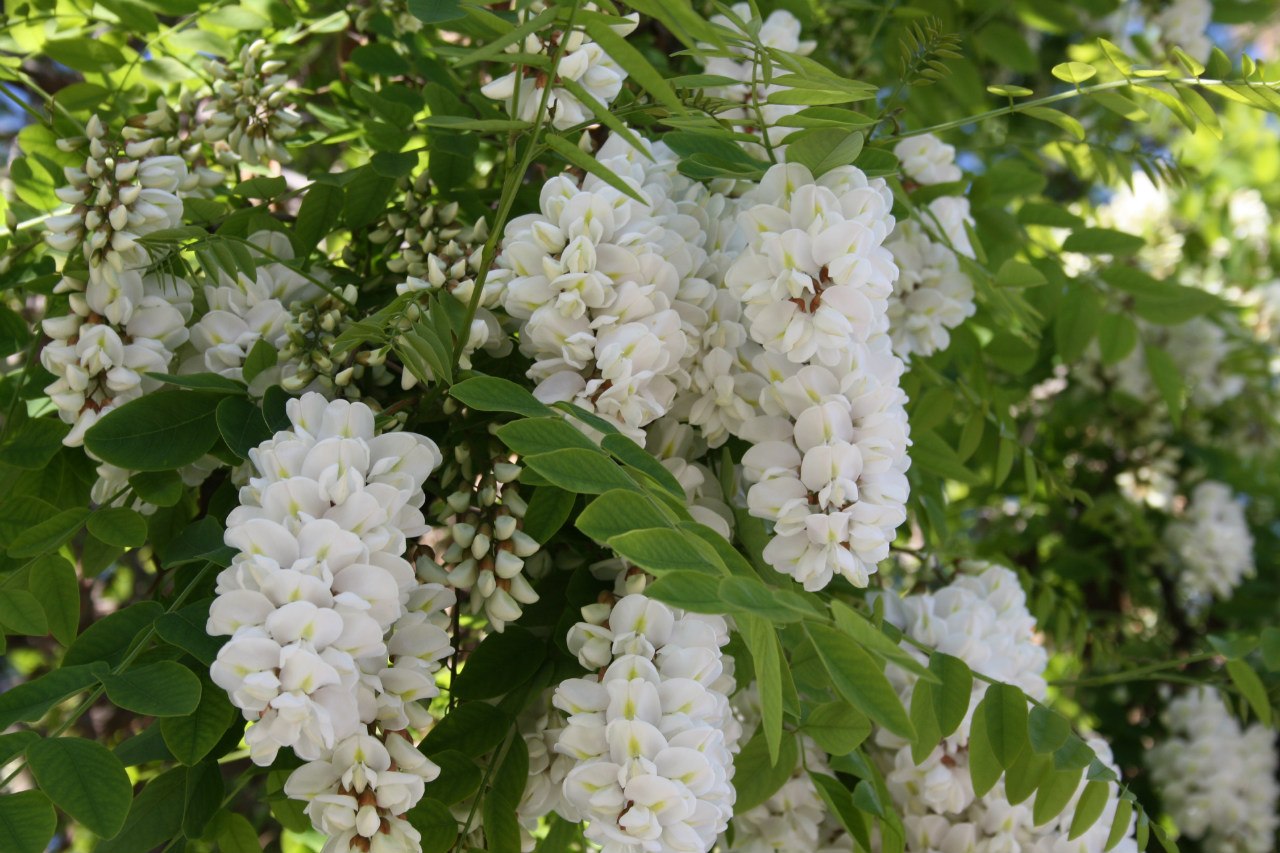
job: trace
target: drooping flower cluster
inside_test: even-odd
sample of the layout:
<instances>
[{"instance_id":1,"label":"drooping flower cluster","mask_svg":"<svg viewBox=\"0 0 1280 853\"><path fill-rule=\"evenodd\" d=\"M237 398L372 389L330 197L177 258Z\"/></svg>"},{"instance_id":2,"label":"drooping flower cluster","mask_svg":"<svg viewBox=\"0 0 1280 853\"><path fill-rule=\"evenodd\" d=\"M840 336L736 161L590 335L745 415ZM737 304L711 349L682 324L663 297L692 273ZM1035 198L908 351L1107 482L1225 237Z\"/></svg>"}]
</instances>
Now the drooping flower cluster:
<instances>
[{"instance_id":1,"label":"drooping flower cluster","mask_svg":"<svg viewBox=\"0 0 1280 853\"><path fill-rule=\"evenodd\" d=\"M521 530L527 505L520 494L517 480L522 469L496 440L487 455L473 452L476 445L455 447L454 464L448 465L441 475L442 486L452 490L431 509L440 539L436 546L435 561L425 555L419 558L419 572L441 583L469 592L471 612L484 615L492 629L501 632L506 624L520 618L524 607L539 600L526 575L526 562L540 552L538 542Z\"/></svg>"},{"instance_id":2,"label":"drooping flower cluster","mask_svg":"<svg viewBox=\"0 0 1280 853\"><path fill-rule=\"evenodd\" d=\"M1010 806L1002 781L982 797L975 797L970 777L968 746L973 712L987 691L987 683L975 678L968 712L957 730L941 742L918 766L913 760L909 743L884 730L876 731L875 742L887 752L877 758L885 767L886 781L906 828L908 851L1023 850L1038 853L1103 853L1118 803L1114 786L1100 819L1075 840L1066 840L1085 779L1061 815L1036 827L1030 801ZM910 638L965 661L976 672L1018 687L1034 699L1044 699L1046 652L1035 640L1035 623L1016 575L1004 567L972 562L961 567L966 573L939 591L888 602L887 613ZM916 677L892 665L886 673L900 685L900 695L909 708ZM1098 737L1086 739L1100 761L1114 770L1108 745ZM1137 845L1129 834L1114 850L1133 853Z\"/></svg>"},{"instance_id":3,"label":"drooping flower cluster","mask_svg":"<svg viewBox=\"0 0 1280 853\"><path fill-rule=\"evenodd\" d=\"M780 8L768 14L752 38L739 24L748 25L754 16L748 3L736 3L730 8L737 22L722 14L714 15L709 22L729 31L736 37L749 43L730 45L722 56L704 55L698 57L707 74L740 81L732 85L708 87L707 95L742 104L742 107L719 112L719 117L733 122L740 131L750 133L767 141L770 147L776 148L784 144L786 137L797 129L780 123L787 117L802 110L804 106L769 103L769 96L785 87L764 82L764 64L756 57L760 49L771 50L786 56L807 56L816 48L816 42L801 39L801 22L789 11ZM700 45L704 52L712 50L709 45ZM761 146L747 146L756 150Z\"/></svg>"},{"instance_id":4,"label":"drooping flower cluster","mask_svg":"<svg viewBox=\"0 0 1280 853\"><path fill-rule=\"evenodd\" d=\"M1158 326L1139 321L1138 325L1141 345L1137 346L1122 360L1110 367L1090 367L1112 381L1116 389L1144 403L1149 403L1159 398L1160 392L1153 379L1144 346L1158 346L1167 353L1177 369L1190 401L1198 407L1209 408L1220 405L1238 395L1245 388L1245 378L1231 369L1228 360L1233 350L1232 341L1220 325L1203 317L1197 317L1175 326ZM1085 370L1079 378L1087 384L1097 384ZM1096 355L1096 347L1089 355Z\"/></svg>"},{"instance_id":5,"label":"drooping flower cluster","mask_svg":"<svg viewBox=\"0 0 1280 853\"><path fill-rule=\"evenodd\" d=\"M913 353L926 356L946 348L950 342L949 330L956 327L975 312L973 283L962 270L955 251L934 234L946 235L948 242L958 249L969 244L967 233L961 238L969 201L962 197L942 196L922 209L920 219L898 223L887 244L900 271L888 307L890 331L896 354L907 360ZM959 181L962 173L954 163L954 148L941 142L930 133L905 140L894 148L907 176L921 185Z\"/></svg>"},{"instance_id":6,"label":"drooping flower cluster","mask_svg":"<svg viewBox=\"0 0 1280 853\"><path fill-rule=\"evenodd\" d=\"M1152 19L1152 23L1157 30L1160 42L1168 51L1177 46L1184 50L1194 59L1204 61L1208 58L1213 45L1206 32L1213 16L1213 7L1210 0L1174 0Z\"/></svg>"},{"instance_id":7,"label":"drooping flower cluster","mask_svg":"<svg viewBox=\"0 0 1280 853\"><path fill-rule=\"evenodd\" d=\"M725 276L730 289L742 302L747 334L765 350L751 364L766 383L759 396L760 415L743 424L741 435L755 444L743 458L751 514L774 523L773 536L763 555L773 567L796 578L811 590L825 587L837 573L864 587L905 517L908 429L899 379L903 366L889 348L887 305L898 270L883 243L894 225L889 191L882 180L870 181L855 167L840 167L816 179L801 165L775 165L743 200L740 222L749 244Z\"/></svg>"},{"instance_id":8,"label":"drooping flower cluster","mask_svg":"<svg viewBox=\"0 0 1280 853\"><path fill-rule=\"evenodd\" d=\"M486 84L481 90L486 97L504 102L507 112L520 120L532 122L537 119L546 88L552 88L546 96L546 113L551 124L555 129L563 130L591 120L593 111L560 82L572 81L582 88L591 98L607 108L620 93L628 73L581 29L575 28L569 31L533 32L522 41L509 46L508 51L551 56L560 50L560 57L552 79L546 71L524 66ZM520 10L520 23L545 10L546 4L541 0L535 0ZM631 34L638 22L638 15L632 14L628 23L613 24L611 28L620 36ZM592 13L598 10L594 3L585 3L581 8Z\"/></svg>"},{"instance_id":9,"label":"drooping flower cluster","mask_svg":"<svg viewBox=\"0 0 1280 853\"><path fill-rule=\"evenodd\" d=\"M229 64L217 59L209 59L205 69L215 79L211 114L200 130L201 139L210 143L222 143L218 156L220 161L228 165L241 161L253 165L274 161L287 164L292 160L286 144L298 131L303 121L302 115L293 108L289 77L282 73L286 63L272 57L272 47L260 39L242 47L237 61Z\"/></svg>"},{"instance_id":10,"label":"drooping flower cluster","mask_svg":"<svg viewBox=\"0 0 1280 853\"><path fill-rule=\"evenodd\" d=\"M194 352L182 365L183 372L210 372L234 379L242 379L245 359L259 340L279 353L289 341L289 326L293 319L290 309L296 303L313 301L325 292L311 280L282 262L293 259L292 247L286 235L276 232L261 231L249 236L249 242L273 259L258 266L252 278L242 273L234 280L224 272L216 283L203 286L207 309L191 327L191 342ZM266 373L260 383L279 379L281 370Z\"/></svg>"},{"instance_id":11,"label":"drooping flower cluster","mask_svg":"<svg viewBox=\"0 0 1280 853\"><path fill-rule=\"evenodd\" d=\"M712 291L696 274L704 260L692 253L701 248L682 239L682 227L690 233L699 232L696 221L681 215L669 192L675 161L663 145L645 146L658 163L649 163L620 136L611 137L596 155L602 164L649 201L642 204L591 174L580 182L563 174L546 182L540 195L540 212L515 218L508 224L497 274L505 283L502 300L507 313L521 322L520 349L536 361L528 374L539 383L534 394L546 402L569 400L606 418L632 437L643 439L643 427L669 411L679 389L689 386L688 365L692 354L681 302L692 302L690 290Z\"/></svg>"},{"instance_id":12,"label":"drooping flower cluster","mask_svg":"<svg viewBox=\"0 0 1280 853\"><path fill-rule=\"evenodd\" d=\"M734 682L720 649L729 639L724 618L683 613L640 594L631 594L612 605L594 605L583 610L589 621L576 624L569 634L569 646L586 668L599 671L599 675L565 680L556 689L553 702L568 718L554 749L576 761L564 780L564 810L575 812L569 819L587 821L586 836L608 853L668 853L710 850L731 816L734 799L732 754L736 751L739 731L726 694Z\"/></svg>"},{"instance_id":13,"label":"drooping flower cluster","mask_svg":"<svg viewBox=\"0 0 1280 853\"><path fill-rule=\"evenodd\" d=\"M1280 801L1280 786L1276 782L1277 760L1275 733L1259 722L1245 728L1231 713L1219 694L1212 688L1202 687L1172 699L1161 717L1170 735L1147 753L1148 765L1167 810L1183 834L1202 842L1204 850L1214 853L1267 853L1271 851L1280 821L1276 811Z\"/></svg>"},{"instance_id":14,"label":"drooping flower cluster","mask_svg":"<svg viewBox=\"0 0 1280 853\"><path fill-rule=\"evenodd\" d=\"M1166 526L1164 538L1178 572L1178 587L1189 607L1195 610L1201 609L1213 599L1225 600L1231 597L1236 587L1255 572L1253 549L1254 541L1246 520L1242 503L1227 485L1214 481L1204 481L1196 486L1184 511Z\"/></svg>"},{"instance_id":15,"label":"drooping flower cluster","mask_svg":"<svg viewBox=\"0 0 1280 853\"><path fill-rule=\"evenodd\" d=\"M317 827L332 836L325 851L370 850L380 836L417 842L417 833L401 818L439 770L414 750L404 730L431 724L425 703L438 693L433 674L452 651L441 611L453 604L453 594L439 585L421 582L403 555L409 538L425 533L423 482L441 459L431 440L410 433L375 434L373 411L362 404L327 400L314 392L287 404L291 426L249 452L255 474L240 492L241 504L228 516L226 542L239 553L220 575L207 627L211 635L230 635L210 673L252 724L244 736L254 763L269 765L284 746L309 763L293 773L287 791L310 802L307 809ZM408 844L371 849L409 850Z\"/></svg>"},{"instance_id":16,"label":"drooping flower cluster","mask_svg":"<svg viewBox=\"0 0 1280 853\"><path fill-rule=\"evenodd\" d=\"M145 374L168 372L176 349L187 340L186 320L191 316L191 287L181 279L146 274L150 256L138 241L150 233L180 225L183 207L179 192L188 182L187 165L181 156L155 153L163 148L159 141L145 138L134 141L113 138L96 115L86 124L86 138L62 140L62 147L73 150L87 145L87 156L83 168L66 168L67 186L57 189L58 198L72 206L71 212L48 219L46 239L52 247L70 253L54 292L69 296L70 312L44 319L43 330L54 340L41 351L41 364L58 379L45 389L63 420L74 426L64 442L71 446L82 445L85 431L113 407L159 387L160 381Z\"/></svg>"}]
</instances>

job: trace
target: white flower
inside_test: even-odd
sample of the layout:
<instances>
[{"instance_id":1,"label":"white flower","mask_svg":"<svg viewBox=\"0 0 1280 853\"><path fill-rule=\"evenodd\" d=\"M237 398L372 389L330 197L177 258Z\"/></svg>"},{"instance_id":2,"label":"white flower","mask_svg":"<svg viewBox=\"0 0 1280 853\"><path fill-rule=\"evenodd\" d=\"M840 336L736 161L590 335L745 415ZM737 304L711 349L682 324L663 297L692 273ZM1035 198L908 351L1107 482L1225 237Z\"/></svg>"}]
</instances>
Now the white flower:
<instances>
[{"instance_id":1,"label":"white flower","mask_svg":"<svg viewBox=\"0 0 1280 853\"><path fill-rule=\"evenodd\" d=\"M904 172L907 176L918 183L925 185L958 181L962 176L960 169L955 164L955 148L943 142L932 134L921 134L901 141L894 148L894 153L900 161Z\"/></svg>"},{"instance_id":2,"label":"white flower","mask_svg":"<svg viewBox=\"0 0 1280 853\"><path fill-rule=\"evenodd\" d=\"M1196 486L1184 512L1169 523L1165 530L1164 539L1179 570L1179 590L1190 607L1199 611L1214 598L1222 600L1230 598L1236 587L1255 572L1253 549L1254 541L1249 529L1241 502L1225 484L1213 481L1205 481Z\"/></svg>"},{"instance_id":3,"label":"white flower","mask_svg":"<svg viewBox=\"0 0 1280 853\"><path fill-rule=\"evenodd\" d=\"M926 356L946 348L950 342L949 330L956 327L975 312L973 284L969 277L961 270L954 251L931 239L917 222L903 222L898 225L887 245L900 271L887 309L895 353L906 359L915 354Z\"/></svg>"},{"instance_id":4,"label":"white flower","mask_svg":"<svg viewBox=\"0 0 1280 853\"><path fill-rule=\"evenodd\" d=\"M1212 18L1213 8L1210 0L1174 0L1152 19L1161 43L1168 49L1179 46L1192 57L1202 61L1208 58L1212 44L1206 33Z\"/></svg>"},{"instance_id":5,"label":"white flower","mask_svg":"<svg viewBox=\"0 0 1280 853\"><path fill-rule=\"evenodd\" d=\"M286 164L292 160L285 143L297 133L304 119L289 103L291 85L287 75L283 74L284 62L271 58L272 49L268 43L260 39L243 46L236 62L229 65L215 58L206 63L206 70L215 79L212 112L198 131L199 140L211 143L223 143L218 158L227 163L242 161L254 165L275 161Z\"/></svg>"}]
</instances>

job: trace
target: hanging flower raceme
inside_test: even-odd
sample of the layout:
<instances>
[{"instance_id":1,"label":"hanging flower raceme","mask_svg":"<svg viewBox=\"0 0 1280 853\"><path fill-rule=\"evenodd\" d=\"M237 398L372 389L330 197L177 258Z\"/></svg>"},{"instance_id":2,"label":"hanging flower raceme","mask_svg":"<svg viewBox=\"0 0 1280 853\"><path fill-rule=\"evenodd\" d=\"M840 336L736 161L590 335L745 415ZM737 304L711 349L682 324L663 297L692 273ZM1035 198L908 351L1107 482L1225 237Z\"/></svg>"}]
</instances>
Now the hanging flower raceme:
<instances>
[{"instance_id":1,"label":"hanging flower raceme","mask_svg":"<svg viewBox=\"0 0 1280 853\"><path fill-rule=\"evenodd\" d=\"M551 77L546 70L525 66L493 80L480 89L486 97L504 102L508 113L523 121L535 122L547 88L552 89L545 97L549 121L554 128L563 130L592 120L592 111L561 82L570 81L578 85L595 101L607 108L620 93L628 73L580 28L567 31L536 32L508 47L508 52L551 56L560 50L559 61ZM546 9L546 3L535 0L519 10L519 23L523 23ZM633 13L626 21L611 25L611 29L621 37L635 30L639 16ZM584 3L581 9L595 13L599 9L592 3Z\"/></svg>"},{"instance_id":2,"label":"hanging flower raceme","mask_svg":"<svg viewBox=\"0 0 1280 853\"><path fill-rule=\"evenodd\" d=\"M520 347L535 362L527 375L539 382L534 394L545 402L570 401L604 417L641 442L644 427L670 410L678 391L690 385L688 368L693 354L684 316L697 307L690 303L712 289L696 275L705 261L699 246L681 238L681 227L696 233L697 222L681 213L668 194L669 179L674 172L674 156L661 145L645 146L657 162L646 167L644 156L616 135L599 151L598 160L648 200L642 204L591 174L579 182L566 175L553 177L541 190L539 213L517 217L508 224L496 274L505 284L502 300L507 313L521 322Z\"/></svg>"},{"instance_id":3,"label":"hanging flower raceme","mask_svg":"<svg viewBox=\"0 0 1280 853\"><path fill-rule=\"evenodd\" d=\"M1205 850L1264 853L1272 850L1275 834L1280 827L1277 806L1280 801L1280 786L1276 781L1277 759L1275 733L1259 722L1245 728L1234 716L1216 690L1203 686L1171 700L1161 717L1170 735L1147 753L1147 762L1164 803L1181 832L1202 842Z\"/></svg>"},{"instance_id":4,"label":"hanging flower raceme","mask_svg":"<svg viewBox=\"0 0 1280 853\"><path fill-rule=\"evenodd\" d=\"M168 372L176 349L187 340L186 320L191 316L192 288L182 279L148 274L149 256L139 241L150 233L180 225L183 206L178 194L187 181L186 163L181 157L155 153L163 148L157 139L128 142L112 136L96 115L86 124L86 137L60 140L60 147L70 151L88 147L84 166L65 169L68 184L55 192L72 210L47 220L46 240L52 247L70 253L53 293L67 295L70 312L45 318L43 328L53 341L41 351L41 364L57 378L46 390L63 420L74 426L63 442L71 446L82 445L85 431L109 410L162 384L145 374Z\"/></svg>"},{"instance_id":5,"label":"hanging flower raceme","mask_svg":"<svg viewBox=\"0 0 1280 853\"><path fill-rule=\"evenodd\" d=\"M721 649L729 640L724 618L683 613L640 594L630 594L611 605L603 603L583 609L588 620L572 627L567 642L585 668L600 671L595 676L565 680L556 689L553 702L568 718L554 750L575 760L563 784L566 817L587 822L586 837L608 853L669 853L710 850L731 816L734 798L732 758L740 733L726 695L734 683Z\"/></svg>"},{"instance_id":6,"label":"hanging flower raceme","mask_svg":"<svg viewBox=\"0 0 1280 853\"><path fill-rule=\"evenodd\" d=\"M897 269L883 243L894 225L889 191L882 180L870 181L854 166L832 170L816 180L803 165L776 165L744 199L739 224L748 236L748 247L728 271L727 285L743 304L746 329L765 351L753 359L752 370L764 381L758 403L761 414L742 425L740 435L755 445L743 457L750 513L773 523L773 537L763 553L769 564L815 590L826 586L838 574L863 587L906 517L908 425L899 380L904 367L889 349L887 306Z\"/></svg>"},{"instance_id":7,"label":"hanging flower raceme","mask_svg":"<svg viewBox=\"0 0 1280 853\"><path fill-rule=\"evenodd\" d=\"M229 515L225 540L239 553L219 577L207 628L211 635L229 635L210 673L252 724L244 736L255 764L269 765L284 746L309 763L293 773L287 791L309 802L308 811L317 827L332 836L326 850L413 850L413 846L369 847L417 835L401 817L422 795L422 785L439 771L406 741L406 730L431 725L426 703L438 693L433 675L452 650L441 612L454 603L453 593L436 584L421 582L404 556L408 540L426 532L423 484L441 458L431 440L410 433L375 434L373 413L368 407L311 393L287 403L291 427L249 452L255 474L240 492L240 505Z\"/></svg>"},{"instance_id":8,"label":"hanging flower raceme","mask_svg":"<svg viewBox=\"0 0 1280 853\"><path fill-rule=\"evenodd\" d=\"M950 342L949 331L975 313L973 281L961 269L957 253L973 256L965 223L970 222L967 199L959 196L940 196L918 211L918 219L898 223L886 245L900 271L887 310L894 351L905 360L916 354L926 356L946 348ZM929 133L901 141L894 149L907 178L921 185L958 182L963 175L954 162L955 150Z\"/></svg>"},{"instance_id":9,"label":"hanging flower raceme","mask_svg":"<svg viewBox=\"0 0 1280 853\"><path fill-rule=\"evenodd\" d=\"M441 474L441 483L448 492L444 500L430 507L439 541L435 543L435 560L429 554L419 558L418 567L422 575L469 593L470 612L483 615L496 632L521 616L524 608L540 598L529 582L527 562L539 554L540 544L522 530L527 505L520 494L517 481L522 469L495 439L486 454L473 453L472 445L457 445L454 460Z\"/></svg>"},{"instance_id":10,"label":"hanging flower raceme","mask_svg":"<svg viewBox=\"0 0 1280 853\"><path fill-rule=\"evenodd\" d=\"M304 119L291 104L292 93L287 75L280 73L285 67L285 62L272 58L272 47L260 39L242 47L237 61L229 64L217 59L208 60L206 69L215 79L212 113L200 131L200 139L210 143L223 143L225 147L220 148L219 159L229 165L241 161L251 165L270 162L289 163L291 158L286 142L296 134Z\"/></svg>"},{"instance_id":11,"label":"hanging flower raceme","mask_svg":"<svg viewBox=\"0 0 1280 853\"><path fill-rule=\"evenodd\" d=\"M1183 513L1171 521L1165 529L1164 539L1178 571L1178 587L1184 600L1194 610L1201 610L1213 599L1228 600L1240 584L1255 573L1253 549L1254 543L1241 502L1226 484L1206 480L1196 486Z\"/></svg>"},{"instance_id":12,"label":"hanging flower raceme","mask_svg":"<svg viewBox=\"0 0 1280 853\"><path fill-rule=\"evenodd\" d=\"M1028 850L1037 853L1103 853L1118 805L1117 789L1112 786L1100 818L1079 837L1068 840L1076 805L1087 780L1082 778L1072 799L1058 816L1037 826L1031 800L1011 806L1001 780L983 796L976 797L971 780L969 744L973 713L989 687L986 681L974 679L968 711L958 728L917 765L909 742L884 730L878 730L874 741L884 752L875 756L884 769L887 784L906 828L906 849L911 853L959 850ZM1015 686L1034 699L1043 700L1047 691L1044 675L1048 657L1036 638L1036 626L1017 576L1007 568L982 563L966 563L959 578L936 592L906 597L899 602L888 601L887 615L913 640L959 658L981 675ZM904 704L909 708L917 677L891 664L886 673L897 683ZM1101 763L1115 772L1108 744L1099 737L1085 739ZM1136 853L1132 823L1116 850ZM906 641L902 647L923 659Z\"/></svg>"}]
</instances>

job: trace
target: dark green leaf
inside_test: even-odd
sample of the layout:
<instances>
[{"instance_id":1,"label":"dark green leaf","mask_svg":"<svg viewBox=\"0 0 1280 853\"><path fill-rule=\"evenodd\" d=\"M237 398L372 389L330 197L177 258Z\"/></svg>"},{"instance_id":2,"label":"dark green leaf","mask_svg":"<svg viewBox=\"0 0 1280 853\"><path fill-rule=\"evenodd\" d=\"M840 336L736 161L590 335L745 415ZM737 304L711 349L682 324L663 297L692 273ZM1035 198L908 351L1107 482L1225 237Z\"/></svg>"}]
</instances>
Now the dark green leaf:
<instances>
[{"instance_id":1,"label":"dark green leaf","mask_svg":"<svg viewBox=\"0 0 1280 853\"><path fill-rule=\"evenodd\" d=\"M553 416L554 411L540 402L527 390L513 382L495 377L479 376L453 385L449 390L450 395L471 409L490 412L509 412L530 417Z\"/></svg>"},{"instance_id":2,"label":"dark green leaf","mask_svg":"<svg viewBox=\"0 0 1280 853\"><path fill-rule=\"evenodd\" d=\"M249 451L270 438L272 433L257 405L242 397L227 397L220 402L216 409L216 418L217 428L230 450L243 459L247 459Z\"/></svg>"},{"instance_id":3,"label":"dark green leaf","mask_svg":"<svg viewBox=\"0 0 1280 853\"><path fill-rule=\"evenodd\" d=\"M737 792L735 810L739 813L746 811L762 803L775 793L790 777L797 767L798 749L794 733L783 732L777 760L771 760L768 746L762 732L757 732L734 759L735 772L734 781Z\"/></svg>"},{"instance_id":4,"label":"dark green leaf","mask_svg":"<svg viewBox=\"0 0 1280 853\"><path fill-rule=\"evenodd\" d=\"M941 737L950 736L959 726L968 713L972 695L973 676L968 666L959 658L936 651L931 654L929 668L939 679L939 683L935 686L934 705Z\"/></svg>"},{"instance_id":5,"label":"dark green leaf","mask_svg":"<svg viewBox=\"0 0 1280 853\"><path fill-rule=\"evenodd\" d=\"M110 507L97 510L88 518L87 525L90 532L100 540L107 544L123 548L136 547L141 545L147 540L147 523L140 514L133 510L125 507Z\"/></svg>"},{"instance_id":6,"label":"dark green leaf","mask_svg":"<svg viewBox=\"0 0 1280 853\"><path fill-rule=\"evenodd\" d=\"M146 716L171 717L193 713L200 701L201 687L199 679L186 668L172 661L162 661L139 667L133 667L118 674L106 675L100 678L111 702L120 707Z\"/></svg>"},{"instance_id":7,"label":"dark green leaf","mask_svg":"<svg viewBox=\"0 0 1280 853\"><path fill-rule=\"evenodd\" d=\"M0 849L8 853L43 853L49 845L57 826L57 817L50 799L41 791L32 790L11 794L0 795Z\"/></svg>"},{"instance_id":8,"label":"dark green leaf","mask_svg":"<svg viewBox=\"0 0 1280 853\"><path fill-rule=\"evenodd\" d=\"M913 740L915 735L906 711L893 688L873 658L848 636L827 625L806 622L805 628L838 693L875 722L906 739Z\"/></svg>"},{"instance_id":9,"label":"dark green leaf","mask_svg":"<svg viewBox=\"0 0 1280 853\"><path fill-rule=\"evenodd\" d=\"M132 785L123 765L105 746L86 739L65 736L46 739L33 744L26 750L27 765L41 788L58 807L94 833L104 838L111 838L121 831L132 800Z\"/></svg>"},{"instance_id":10,"label":"dark green leaf","mask_svg":"<svg viewBox=\"0 0 1280 853\"><path fill-rule=\"evenodd\" d=\"M138 498L157 507L167 507L176 505L181 498L185 487L177 471L158 471L134 474L129 478L129 482Z\"/></svg>"},{"instance_id":11,"label":"dark green leaf","mask_svg":"<svg viewBox=\"0 0 1280 853\"><path fill-rule=\"evenodd\" d=\"M465 664L451 686L455 696L464 700L493 698L510 692L533 676L545 657L545 646L526 630L518 626L507 626L504 631L491 633L466 659Z\"/></svg>"},{"instance_id":12,"label":"dark green leaf","mask_svg":"<svg viewBox=\"0 0 1280 853\"><path fill-rule=\"evenodd\" d=\"M163 738L171 753L185 765L191 766L200 762L221 739L234 718L240 716L220 688L208 681L202 681L199 701L193 712L186 716L164 717L160 722Z\"/></svg>"},{"instance_id":13,"label":"dark green leaf","mask_svg":"<svg viewBox=\"0 0 1280 853\"><path fill-rule=\"evenodd\" d=\"M95 853L136 853L153 850L178 834L181 829L186 799L185 794L187 771L185 767L175 767L150 781L133 801L122 829L115 837L96 845Z\"/></svg>"},{"instance_id":14,"label":"dark green leaf","mask_svg":"<svg viewBox=\"0 0 1280 853\"><path fill-rule=\"evenodd\" d=\"M214 415L217 406L225 397L221 394L197 391L162 390L143 396L111 411L87 431L85 445L98 458L123 468L139 471L159 471L176 468L198 461L211 447L219 435Z\"/></svg>"},{"instance_id":15,"label":"dark green leaf","mask_svg":"<svg viewBox=\"0 0 1280 853\"><path fill-rule=\"evenodd\" d=\"M43 636L49 633L49 628L44 610L36 596L26 590L16 589L0 588L0 624L7 633L31 636Z\"/></svg>"},{"instance_id":16,"label":"dark green leaf","mask_svg":"<svg viewBox=\"0 0 1280 853\"><path fill-rule=\"evenodd\" d=\"M52 707L74 694L97 684L99 675L107 670L104 664L69 665L64 662L60 668L17 685L0 694L0 727L7 728L16 722L35 722L45 715Z\"/></svg>"},{"instance_id":17,"label":"dark green leaf","mask_svg":"<svg viewBox=\"0 0 1280 853\"><path fill-rule=\"evenodd\" d=\"M63 659L63 666L70 666L104 660L110 666L117 665L140 634L150 628L163 611L163 607L156 601L142 601L111 614L89 625L71 645Z\"/></svg>"},{"instance_id":18,"label":"dark green leaf","mask_svg":"<svg viewBox=\"0 0 1280 853\"><path fill-rule=\"evenodd\" d=\"M458 824L446 805L437 800L428 797L421 800L405 814L405 818L421 835L421 853L445 853L453 849L458 833ZM415 0L410 0L411 7Z\"/></svg>"},{"instance_id":19,"label":"dark green leaf","mask_svg":"<svg viewBox=\"0 0 1280 853\"><path fill-rule=\"evenodd\" d=\"M715 577L701 572L675 570L664 574L646 587L645 594L650 597L684 609L699 613L717 614L725 612L726 605L720 598L719 585Z\"/></svg>"},{"instance_id":20,"label":"dark green leaf","mask_svg":"<svg viewBox=\"0 0 1280 853\"><path fill-rule=\"evenodd\" d=\"M1070 724L1065 718L1056 712L1042 706L1036 706L1031 710L1028 721L1028 731L1030 744L1034 752L1041 754L1052 753L1063 745L1071 733Z\"/></svg>"},{"instance_id":21,"label":"dark green leaf","mask_svg":"<svg viewBox=\"0 0 1280 853\"><path fill-rule=\"evenodd\" d=\"M507 732L510 722L505 714L497 708L483 702L473 701L459 704L430 731L420 746L421 751L429 756L443 750L456 750L472 757L478 757L493 750L502 742Z\"/></svg>"},{"instance_id":22,"label":"dark green leaf","mask_svg":"<svg viewBox=\"0 0 1280 853\"><path fill-rule=\"evenodd\" d=\"M11 557L29 557L39 555L57 549L80 529L91 513L88 509L77 508L65 510L23 531L11 540L7 550Z\"/></svg>"}]
</instances>

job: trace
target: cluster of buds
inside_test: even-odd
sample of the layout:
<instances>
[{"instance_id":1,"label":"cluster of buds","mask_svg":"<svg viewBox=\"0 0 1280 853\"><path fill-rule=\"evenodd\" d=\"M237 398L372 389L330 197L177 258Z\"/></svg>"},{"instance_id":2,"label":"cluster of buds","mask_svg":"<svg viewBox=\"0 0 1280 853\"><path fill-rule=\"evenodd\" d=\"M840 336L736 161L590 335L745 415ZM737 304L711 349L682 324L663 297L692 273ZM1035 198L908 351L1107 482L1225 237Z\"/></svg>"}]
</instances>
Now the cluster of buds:
<instances>
[{"instance_id":1,"label":"cluster of buds","mask_svg":"<svg viewBox=\"0 0 1280 853\"><path fill-rule=\"evenodd\" d=\"M376 32L375 20L380 17L387 19L390 23L393 34L398 37L419 32L422 28L423 22L408 11L406 3L401 0L357 0L349 5L349 13L358 32Z\"/></svg>"},{"instance_id":2,"label":"cluster of buds","mask_svg":"<svg viewBox=\"0 0 1280 853\"><path fill-rule=\"evenodd\" d=\"M286 327L287 339L280 351L279 360L284 366L281 383L285 390L296 393L306 389L319 391L329 397L344 396L355 399L360 397L358 382L369 372L375 384L387 385L393 379L384 366L385 356L374 352L362 352L355 359L335 356L334 347L341 332L351 321L350 309L359 294L355 284L347 284L339 295L330 294L311 302L295 302L291 307L292 317Z\"/></svg>"},{"instance_id":3,"label":"cluster of buds","mask_svg":"<svg viewBox=\"0 0 1280 853\"><path fill-rule=\"evenodd\" d=\"M181 157L187 164L188 174L180 185L178 194L182 197L210 197L212 189L224 181L224 173L207 167L205 155L206 148L201 135L197 115L197 95L190 91L184 91L175 105L162 95L158 97L154 107L151 111L129 118L120 136L128 142L154 141L160 153Z\"/></svg>"},{"instance_id":4,"label":"cluster of buds","mask_svg":"<svg viewBox=\"0 0 1280 853\"><path fill-rule=\"evenodd\" d=\"M241 49L238 61L230 64L214 59L206 63L206 71L216 79L214 86L213 112L200 132L204 141L225 143L226 147L219 152L219 160L229 166L240 160L252 165L272 161L287 163L292 159L284 143L296 134L302 122L302 115L292 108L288 76L280 73L286 63L271 58L271 47L260 38Z\"/></svg>"},{"instance_id":5,"label":"cluster of buds","mask_svg":"<svg viewBox=\"0 0 1280 853\"><path fill-rule=\"evenodd\" d=\"M458 202L437 205L432 201L433 191L427 172L422 172L410 182L408 178L402 179L403 198L399 208L392 209L370 235L370 240L375 244L391 246L398 255L387 261L390 272L428 280L436 287L442 287L447 280L462 281L474 275L479 265L480 255L472 249L482 244L488 236L487 222L482 218L471 226L460 220Z\"/></svg>"},{"instance_id":6,"label":"cluster of buds","mask_svg":"<svg viewBox=\"0 0 1280 853\"><path fill-rule=\"evenodd\" d=\"M448 465L441 471L441 482L448 496L431 506L439 539L435 546L435 562L425 556L418 560L419 576L470 592L470 609L474 614L482 613L497 632L522 615L522 606L537 602L538 596L527 579L527 561L539 552L540 544L521 529L527 506L516 485L522 469L497 442L489 442L485 452L479 454L465 444L455 447L453 465Z\"/></svg>"}]
</instances>

